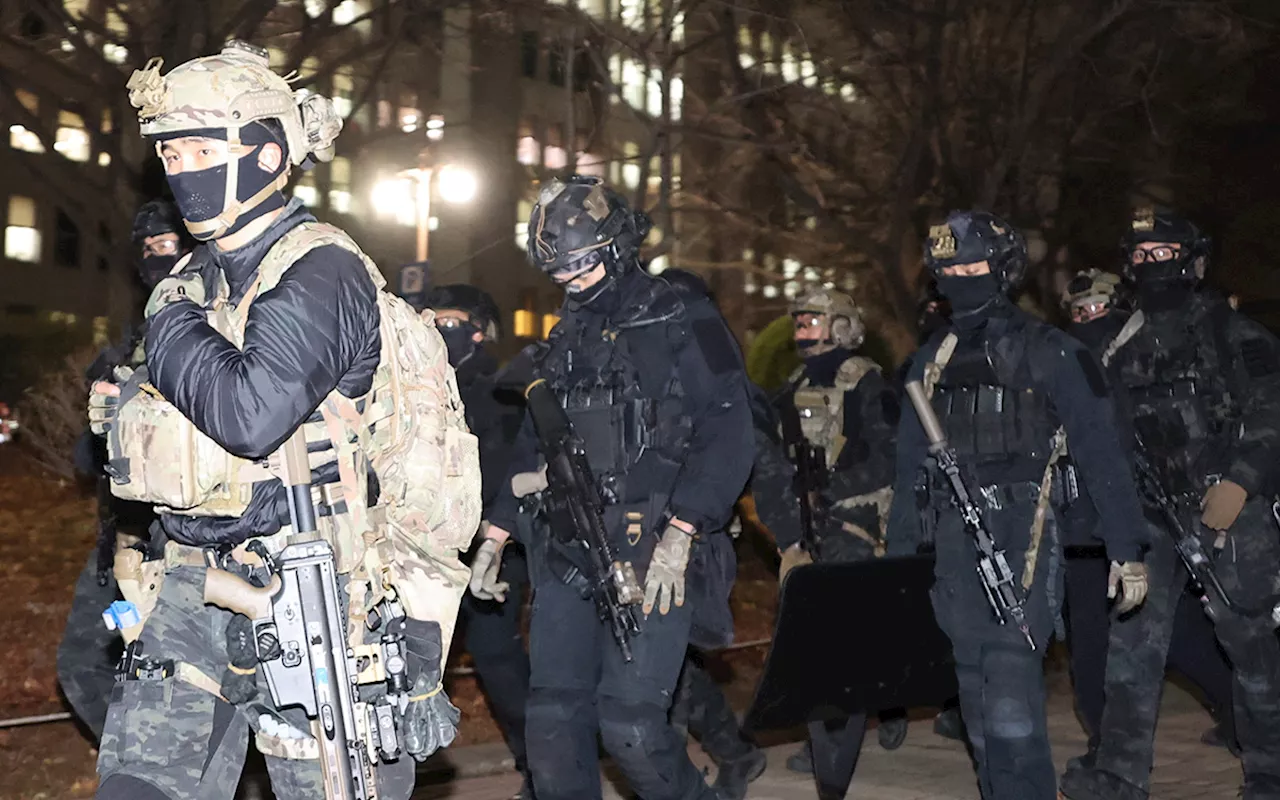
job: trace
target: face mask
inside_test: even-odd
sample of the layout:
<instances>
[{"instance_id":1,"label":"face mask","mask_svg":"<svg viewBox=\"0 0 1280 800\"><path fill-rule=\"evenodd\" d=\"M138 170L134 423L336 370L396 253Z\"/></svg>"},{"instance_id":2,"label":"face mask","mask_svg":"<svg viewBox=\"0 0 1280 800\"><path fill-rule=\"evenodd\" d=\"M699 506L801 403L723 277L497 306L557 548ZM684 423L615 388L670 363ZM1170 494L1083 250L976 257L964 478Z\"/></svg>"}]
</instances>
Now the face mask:
<instances>
[{"instance_id":1,"label":"face mask","mask_svg":"<svg viewBox=\"0 0 1280 800\"><path fill-rule=\"evenodd\" d=\"M1181 280L1151 280L1138 283L1138 306L1147 313L1156 313L1176 310L1184 307L1191 299L1195 292L1194 284Z\"/></svg>"},{"instance_id":2,"label":"face mask","mask_svg":"<svg viewBox=\"0 0 1280 800\"><path fill-rule=\"evenodd\" d=\"M816 384L827 386L834 385L835 379L840 366L850 357L852 351L842 348L835 349L813 356L806 356L801 353L805 363L805 375Z\"/></svg>"},{"instance_id":3,"label":"face mask","mask_svg":"<svg viewBox=\"0 0 1280 800\"><path fill-rule=\"evenodd\" d=\"M440 327L439 330L446 346L450 365L456 368L473 354L479 345L471 337L480 330L470 323L464 323L453 327Z\"/></svg>"},{"instance_id":4,"label":"face mask","mask_svg":"<svg viewBox=\"0 0 1280 800\"><path fill-rule=\"evenodd\" d=\"M143 283L149 288L153 288L157 283L171 272L181 256L176 254L170 255L153 255L143 257L139 271Z\"/></svg>"},{"instance_id":5,"label":"face mask","mask_svg":"<svg viewBox=\"0 0 1280 800\"><path fill-rule=\"evenodd\" d=\"M583 290L577 291L566 289L566 294L570 301L577 306L605 316L617 312L621 306L622 297L618 285L618 281L611 275L607 274L598 283Z\"/></svg>"},{"instance_id":6,"label":"face mask","mask_svg":"<svg viewBox=\"0 0 1280 800\"><path fill-rule=\"evenodd\" d=\"M988 274L975 276L954 276L940 275L937 279L938 290L950 301L954 319L958 326L962 324L964 317L969 317L981 311L1001 295L994 275Z\"/></svg>"},{"instance_id":7,"label":"face mask","mask_svg":"<svg viewBox=\"0 0 1280 800\"><path fill-rule=\"evenodd\" d=\"M1092 351L1097 351L1113 331L1113 326L1107 316L1086 322L1080 323L1073 322L1069 326L1070 334L1084 344Z\"/></svg>"},{"instance_id":8,"label":"face mask","mask_svg":"<svg viewBox=\"0 0 1280 800\"><path fill-rule=\"evenodd\" d=\"M166 176L175 201L184 219L190 222L206 222L223 213L230 163L199 171ZM287 164L283 161L279 170L271 174L258 165L259 145L235 162L237 173L236 199L242 203L248 200L275 180ZM191 233L197 240L206 241L237 232L255 219L285 205L284 196L276 190L262 202L252 208L244 210L229 229L219 235L214 232L201 234Z\"/></svg>"}]
</instances>

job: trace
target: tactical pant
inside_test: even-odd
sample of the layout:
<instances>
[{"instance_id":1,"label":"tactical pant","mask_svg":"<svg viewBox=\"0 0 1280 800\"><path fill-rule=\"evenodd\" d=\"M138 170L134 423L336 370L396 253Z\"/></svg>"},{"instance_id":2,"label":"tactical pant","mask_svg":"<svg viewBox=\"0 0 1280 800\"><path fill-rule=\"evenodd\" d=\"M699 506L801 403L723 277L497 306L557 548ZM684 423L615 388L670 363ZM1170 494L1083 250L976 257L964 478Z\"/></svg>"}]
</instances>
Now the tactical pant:
<instances>
[{"instance_id":1,"label":"tactical pant","mask_svg":"<svg viewBox=\"0 0 1280 800\"><path fill-rule=\"evenodd\" d=\"M189 678L197 673L218 682L229 662L224 638L230 612L203 604L205 568L182 566L168 572L154 610L140 636L145 657L173 662L176 675L157 680L129 680L114 687L98 758L99 800L224 800L233 796L243 767L249 733L258 729L258 715L269 710L298 730L310 734L310 725L301 709L275 710L264 678L259 670L259 695L254 704L244 708L231 705ZM288 744L275 738L258 736L254 741L264 754L275 798L286 800L324 797L322 774L317 761L288 758ZM412 770L412 761L402 756L395 768Z\"/></svg>"},{"instance_id":2,"label":"tactical pant","mask_svg":"<svg viewBox=\"0 0 1280 800\"><path fill-rule=\"evenodd\" d=\"M1073 691L1078 708L1090 738L1090 749L1096 749L1101 729L1104 706L1107 651L1110 622L1110 604L1107 598L1109 562L1104 555L1090 553L1066 557L1066 605ZM1202 692L1216 719L1229 734L1233 729L1232 675L1230 665L1217 642L1212 624L1204 612L1198 599L1187 590L1179 596L1165 669L1180 673Z\"/></svg>"},{"instance_id":3,"label":"tactical pant","mask_svg":"<svg viewBox=\"0 0 1280 800\"><path fill-rule=\"evenodd\" d=\"M63 692L79 720L90 730L96 740L101 738L122 645L120 633L105 628L101 613L118 597L114 577L109 574L107 586L99 586L97 579L97 553L92 551L76 583L63 637L58 647L56 663L57 677Z\"/></svg>"},{"instance_id":4,"label":"tactical pant","mask_svg":"<svg viewBox=\"0 0 1280 800\"><path fill-rule=\"evenodd\" d=\"M721 688L703 666L699 655L691 652L684 665L671 712L671 723L685 726L710 758L718 765L744 758L755 751L755 746L743 736L738 719Z\"/></svg>"},{"instance_id":5,"label":"tactical pant","mask_svg":"<svg viewBox=\"0 0 1280 800\"><path fill-rule=\"evenodd\" d=\"M1153 760L1153 742L1163 683L1164 665L1174 625L1174 610L1187 578L1167 533L1151 524L1152 547L1147 556L1150 589L1145 605L1128 617L1112 622L1107 670L1107 700L1102 723L1102 739L1096 763L1099 768L1146 792ZM1242 752L1245 777L1280 779L1280 649L1270 617L1248 618L1225 610L1219 611L1214 630L1234 669L1233 697L1236 733ZM1280 587L1280 540L1268 501L1259 497L1247 502L1216 562L1217 576L1226 590L1239 605L1256 606Z\"/></svg>"},{"instance_id":6,"label":"tactical pant","mask_svg":"<svg viewBox=\"0 0 1280 800\"><path fill-rule=\"evenodd\" d=\"M468 592L464 595L460 610L460 617L466 649L471 655L478 678L494 717L502 731L520 772L527 774L527 759L525 741L525 711L529 693L530 662L520 628L523 590L528 583L528 572L522 547L515 545L505 548L501 579L511 584L507 599L504 603L481 600Z\"/></svg>"},{"instance_id":7,"label":"tactical pant","mask_svg":"<svg viewBox=\"0 0 1280 800\"><path fill-rule=\"evenodd\" d=\"M540 570L531 563L534 590L530 631L531 689L527 712L526 739L535 795L541 800L598 800L601 796L597 733L636 794L648 800L690 800L716 797L688 757L685 742L667 718L686 653L690 626L691 606L672 607L666 616L655 611L640 623L640 633L631 640L633 661L626 663L608 627L599 620L593 601L585 597L577 581L567 585Z\"/></svg>"},{"instance_id":8,"label":"tactical pant","mask_svg":"<svg viewBox=\"0 0 1280 800\"><path fill-rule=\"evenodd\" d=\"M960 694L960 706L976 765L979 786L984 800L1055 800L1058 791L1048 735L1043 660L1062 595L1062 561L1055 515L1047 512L1030 590L1025 593L1025 612L1036 647L1034 651L1014 624L999 625L986 599L976 569L975 547L948 497L934 496L934 507L940 510L935 538L937 554L933 603L938 623L952 641ZM1024 482L980 494L990 498L981 510L996 544L1003 547L1020 591L1038 485Z\"/></svg>"}]
</instances>

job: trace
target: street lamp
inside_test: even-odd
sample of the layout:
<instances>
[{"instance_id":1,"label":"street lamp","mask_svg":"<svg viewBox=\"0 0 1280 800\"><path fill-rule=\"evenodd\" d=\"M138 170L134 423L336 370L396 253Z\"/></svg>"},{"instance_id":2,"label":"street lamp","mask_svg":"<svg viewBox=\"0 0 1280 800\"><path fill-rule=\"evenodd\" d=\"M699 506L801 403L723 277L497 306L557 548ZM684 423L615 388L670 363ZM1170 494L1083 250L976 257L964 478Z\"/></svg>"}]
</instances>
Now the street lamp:
<instances>
[{"instance_id":1,"label":"street lamp","mask_svg":"<svg viewBox=\"0 0 1280 800\"><path fill-rule=\"evenodd\" d=\"M395 177L377 182L373 188L372 201L377 213L384 216L393 216L400 222L407 224L415 221L417 230L417 262L426 262L429 254L429 231L433 193L438 190L442 199L451 203L465 203L473 198L477 190L477 179L470 170L455 164L424 166L398 172Z\"/></svg>"}]
</instances>

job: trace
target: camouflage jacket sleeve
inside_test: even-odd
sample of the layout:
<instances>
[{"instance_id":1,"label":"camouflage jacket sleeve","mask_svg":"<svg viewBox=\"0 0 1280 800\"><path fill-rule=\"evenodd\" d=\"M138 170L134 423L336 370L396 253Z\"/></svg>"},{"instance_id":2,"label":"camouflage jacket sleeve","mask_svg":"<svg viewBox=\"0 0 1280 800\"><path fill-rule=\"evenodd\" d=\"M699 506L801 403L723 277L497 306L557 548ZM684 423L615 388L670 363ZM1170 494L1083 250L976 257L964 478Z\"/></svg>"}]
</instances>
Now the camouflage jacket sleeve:
<instances>
[{"instance_id":1,"label":"camouflage jacket sleeve","mask_svg":"<svg viewBox=\"0 0 1280 800\"><path fill-rule=\"evenodd\" d=\"M1027 357L1031 359L1033 376L1043 385L1066 433L1069 452L1091 497L1100 519L1099 536L1105 543L1109 558L1122 562L1139 561L1148 539L1147 530L1131 470L1122 430L1117 424L1110 390L1097 361L1084 345L1062 332L1041 324Z\"/></svg>"},{"instance_id":2,"label":"camouflage jacket sleeve","mask_svg":"<svg viewBox=\"0 0 1280 800\"><path fill-rule=\"evenodd\" d=\"M886 555L897 556L914 554L926 540L916 503L916 482L928 456L928 443L913 405L903 396L900 400L901 414L896 436L894 480L894 495L889 515L886 548ZM905 382L922 379L925 363L932 358L937 348L937 342L932 342L913 355Z\"/></svg>"},{"instance_id":3,"label":"camouflage jacket sleeve","mask_svg":"<svg viewBox=\"0 0 1280 800\"><path fill-rule=\"evenodd\" d=\"M1227 320L1226 343L1231 349L1232 369L1240 386L1241 429L1230 452L1226 477L1246 489L1250 496L1276 492L1277 461L1280 457L1280 343L1269 331L1240 313L1232 311Z\"/></svg>"}]
</instances>

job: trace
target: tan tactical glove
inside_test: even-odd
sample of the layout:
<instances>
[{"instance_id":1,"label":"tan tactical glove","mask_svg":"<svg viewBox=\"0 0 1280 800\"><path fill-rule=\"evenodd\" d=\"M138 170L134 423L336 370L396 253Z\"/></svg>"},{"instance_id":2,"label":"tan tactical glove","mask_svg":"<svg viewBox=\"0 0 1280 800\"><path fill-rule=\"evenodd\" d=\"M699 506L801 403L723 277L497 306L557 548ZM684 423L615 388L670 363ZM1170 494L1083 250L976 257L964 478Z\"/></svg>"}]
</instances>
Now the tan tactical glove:
<instances>
[{"instance_id":1,"label":"tan tactical glove","mask_svg":"<svg viewBox=\"0 0 1280 800\"><path fill-rule=\"evenodd\" d=\"M1116 610L1118 614L1124 615L1141 605L1145 601L1148 591L1148 575L1146 565L1140 562L1118 562L1112 561L1110 569L1109 578L1108 599L1118 599Z\"/></svg>"},{"instance_id":2,"label":"tan tactical glove","mask_svg":"<svg viewBox=\"0 0 1280 800\"><path fill-rule=\"evenodd\" d=\"M148 300L144 312L144 317L149 319L162 308L181 300L190 300L203 308L205 301L205 288L201 275L195 271L165 277L157 283Z\"/></svg>"},{"instance_id":3,"label":"tan tactical glove","mask_svg":"<svg viewBox=\"0 0 1280 800\"><path fill-rule=\"evenodd\" d=\"M779 586L781 587L790 571L794 568L814 563L810 553L799 544L795 544L782 553L781 563L779 570Z\"/></svg>"},{"instance_id":4,"label":"tan tactical glove","mask_svg":"<svg viewBox=\"0 0 1280 800\"><path fill-rule=\"evenodd\" d=\"M647 571L644 589L643 610L646 615L650 614L657 600L660 614L669 613L672 598L678 608L684 604L685 576L693 539L692 534L675 525L669 523L655 549Z\"/></svg>"},{"instance_id":5,"label":"tan tactical glove","mask_svg":"<svg viewBox=\"0 0 1280 800\"><path fill-rule=\"evenodd\" d=\"M130 367L121 366L114 369L113 381L97 381L92 385L87 406L87 412L91 430L95 435L104 436L110 431L118 411L120 391L119 385L126 383L134 372Z\"/></svg>"},{"instance_id":6,"label":"tan tactical glove","mask_svg":"<svg viewBox=\"0 0 1280 800\"><path fill-rule=\"evenodd\" d=\"M1229 480L1223 480L1207 488L1202 501L1202 522L1206 527L1216 531L1225 531L1233 525L1241 512L1247 500L1248 494L1246 490L1236 483Z\"/></svg>"},{"instance_id":7,"label":"tan tactical glove","mask_svg":"<svg viewBox=\"0 0 1280 800\"><path fill-rule=\"evenodd\" d=\"M471 566L470 590L475 597L482 600L493 600L504 603L506 593L509 588L509 583L499 580L499 573L502 563L502 554L506 541L501 542L492 538L485 538L478 549Z\"/></svg>"},{"instance_id":8,"label":"tan tactical glove","mask_svg":"<svg viewBox=\"0 0 1280 800\"><path fill-rule=\"evenodd\" d=\"M511 479L512 494L518 499L545 490L548 485L546 464L540 470L515 474Z\"/></svg>"}]
</instances>

